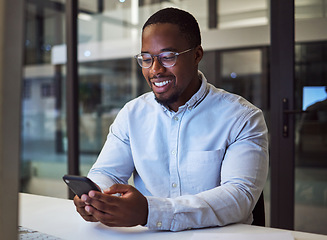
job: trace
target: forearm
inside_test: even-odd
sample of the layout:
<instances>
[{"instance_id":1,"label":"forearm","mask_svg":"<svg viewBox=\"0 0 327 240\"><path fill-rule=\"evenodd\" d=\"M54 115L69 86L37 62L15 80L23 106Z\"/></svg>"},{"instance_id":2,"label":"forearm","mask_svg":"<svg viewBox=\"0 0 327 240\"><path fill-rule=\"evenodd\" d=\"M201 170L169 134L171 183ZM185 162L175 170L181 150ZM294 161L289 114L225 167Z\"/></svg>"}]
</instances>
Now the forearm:
<instances>
[{"instance_id":1,"label":"forearm","mask_svg":"<svg viewBox=\"0 0 327 240\"><path fill-rule=\"evenodd\" d=\"M195 195L182 196L174 199L168 198L147 197L149 209L149 212L147 226L152 229L178 231L191 228L199 228L215 226L223 226L232 223L242 222L250 224L252 220L251 212L254 204L258 197L256 191L254 191L255 196L252 196L252 192L244 192L236 187L233 186L218 187Z\"/></svg>"}]
</instances>

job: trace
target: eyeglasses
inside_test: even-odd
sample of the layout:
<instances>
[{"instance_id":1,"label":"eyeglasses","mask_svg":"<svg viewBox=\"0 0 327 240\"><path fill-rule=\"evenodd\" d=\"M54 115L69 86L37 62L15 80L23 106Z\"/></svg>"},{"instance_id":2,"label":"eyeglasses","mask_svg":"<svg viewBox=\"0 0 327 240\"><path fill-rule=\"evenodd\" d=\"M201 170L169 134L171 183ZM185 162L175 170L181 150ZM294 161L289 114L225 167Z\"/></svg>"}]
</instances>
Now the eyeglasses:
<instances>
[{"instance_id":1,"label":"eyeglasses","mask_svg":"<svg viewBox=\"0 0 327 240\"><path fill-rule=\"evenodd\" d=\"M192 48L179 53L175 52L170 52L172 51L163 52L157 55L152 55L148 53L140 53L134 56L136 59L139 65L143 68L150 68L152 65L154 61L154 57L157 57L158 60L161 65L165 67L172 67L176 64L177 58L180 55L188 52L194 49L195 48Z\"/></svg>"}]
</instances>

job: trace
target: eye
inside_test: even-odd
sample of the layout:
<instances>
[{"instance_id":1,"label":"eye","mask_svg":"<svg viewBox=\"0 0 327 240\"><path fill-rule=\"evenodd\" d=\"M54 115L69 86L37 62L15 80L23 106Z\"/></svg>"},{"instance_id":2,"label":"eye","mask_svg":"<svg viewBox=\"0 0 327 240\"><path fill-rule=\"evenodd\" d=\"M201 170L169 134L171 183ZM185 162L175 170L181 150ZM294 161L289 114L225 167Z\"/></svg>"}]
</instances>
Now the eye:
<instances>
[{"instance_id":1,"label":"eye","mask_svg":"<svg viewBox=\"0 0 327 240\"><path fill-rule=\"evenodd\" d=\"M145 63L149 63L153 60L150 58L149 60L148 58L146 59L143 58L142 61Z\"/></svg>"},{"instance_id":2,"label":"eye","mask_svg":"<svg viewBox=\"0 0 327 240\"><path fill-rule=\"evenodd\" d=\"M140 59L144 62L151 62L152 60L152 58L150 54L142 54L140 57Z\"/></svg>"},{"instance_id":3,"label":"eye","mask_svg":"<svg viewBox=\"0 0 327 240\"><path fill-rule=\"evenodd\" d=\"M160 57L162 61L170 61L175 59L175 54L172 52L163 52L165 53L161 53L160 56Z\"/></svg>"}]
</instances>

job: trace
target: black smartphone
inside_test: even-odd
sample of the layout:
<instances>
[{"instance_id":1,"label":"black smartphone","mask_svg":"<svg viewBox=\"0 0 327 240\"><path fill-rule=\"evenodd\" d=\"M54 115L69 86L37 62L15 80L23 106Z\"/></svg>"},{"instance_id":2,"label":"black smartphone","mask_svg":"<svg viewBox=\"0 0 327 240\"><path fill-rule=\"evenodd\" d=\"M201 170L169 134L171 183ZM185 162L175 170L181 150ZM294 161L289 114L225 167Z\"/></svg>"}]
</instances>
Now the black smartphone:
<instances>
[{"instance_id":1,"label":"black smartphone","mask_svg":"<svg viewBox=\"0 0 327 240\"><path fill-rule=\"evenodd\" d=\"M64 181L68 186L76 195L80 197L84 194L88 194L88 192L92 190L99 191L100 191L95 183L88 178L83 176L69 175L64 175L63 178Z\"/></svg>"}]
</instances>

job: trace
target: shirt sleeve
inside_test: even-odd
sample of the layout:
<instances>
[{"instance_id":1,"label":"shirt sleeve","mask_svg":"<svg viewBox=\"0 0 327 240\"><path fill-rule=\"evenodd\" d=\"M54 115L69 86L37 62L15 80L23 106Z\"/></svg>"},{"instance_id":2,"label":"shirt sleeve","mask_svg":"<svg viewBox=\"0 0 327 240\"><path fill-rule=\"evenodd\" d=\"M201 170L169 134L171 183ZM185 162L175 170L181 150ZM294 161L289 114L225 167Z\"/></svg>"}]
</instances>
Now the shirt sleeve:
<instances>
[{"instance_id":1,"label":"shirt sleeve","mask_svg":"<svg viewBox=\"0 0 327 240\"><path fill-rule=\"evenodd\" d=\"M252 211L263 189L268 173L268 151L267 128L261 110L254 110L239 120L238 127L235 126L233 135L235 137L232 143L227 147L222 164L221 173L221 185L215 188L193 195L187 195L174 198L169 198L147 197L149 209L147 227L152 229L178 231L191 228L199 228L213 226L222 226L233 223L251 223L253 219L252 215Z\"/></svg>"}]
</instances>

